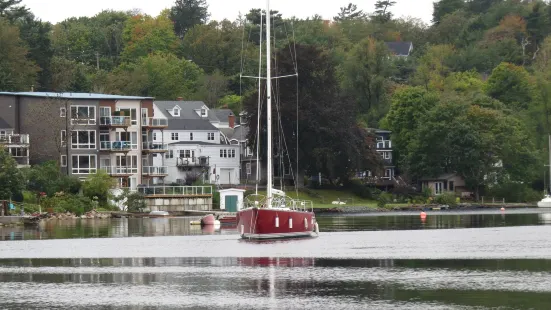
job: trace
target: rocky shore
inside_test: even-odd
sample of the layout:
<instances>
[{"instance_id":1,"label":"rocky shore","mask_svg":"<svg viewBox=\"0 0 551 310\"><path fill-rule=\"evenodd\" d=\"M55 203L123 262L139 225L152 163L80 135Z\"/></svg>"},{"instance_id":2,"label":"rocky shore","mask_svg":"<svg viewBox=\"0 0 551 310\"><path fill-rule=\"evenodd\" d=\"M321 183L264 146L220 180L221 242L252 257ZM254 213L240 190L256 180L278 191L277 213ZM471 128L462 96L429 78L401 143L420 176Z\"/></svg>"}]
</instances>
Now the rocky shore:
<instances>
[{"instance_id":1,"label":"rocky shore","mask_svg":"<svg viewBox=\"0 0 551 310\"><path fill-rule=\"evenodd\" d=\"M454 206L433 204L419 205L413 205L391 206L384 208L365 206L344 206L332 208L314 208L314 213L375 213L386 212L409 211L438 211L445 210L466 211L473 210L496 209L504 208L507 209L536 208L537 204L525 203L514 203L496 204L462 203Z\"/></svg>"}]
</instances>

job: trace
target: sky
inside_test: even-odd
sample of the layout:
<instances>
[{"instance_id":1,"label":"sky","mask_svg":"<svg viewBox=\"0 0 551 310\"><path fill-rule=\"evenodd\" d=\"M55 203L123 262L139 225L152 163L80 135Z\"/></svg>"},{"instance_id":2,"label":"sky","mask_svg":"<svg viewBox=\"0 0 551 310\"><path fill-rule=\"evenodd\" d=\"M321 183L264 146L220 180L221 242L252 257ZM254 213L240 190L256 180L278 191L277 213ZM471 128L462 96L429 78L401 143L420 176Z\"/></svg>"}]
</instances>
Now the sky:
<instances>
[{"instance_id":1,"label":"sky","mask_svg":"<svg viewBox=\"0 0 551 310\"><path fill-rule=\"evenodd\" d=\"M69 17L92 16L106 9L125 10L139 9L144 13L155 16L164 9L170 7L174 4L175 0L94 0L90 1L78 0L23 0L22 4L26 5L40 19L54 23L60 22ZM356 3L359 9L369 12L373 12L375 0L354 1L350 0L271 0L271 10L278 10L286 17L295 16L299 18L304 18L318 14L325 19L330 19L340 11L340 7L346 6L350 2ZM225 18L235 20L240 12L244 14L252 8L266 8L266 1L262 0L207 0L212 20L221 20ZM429 24L432 16L432 4L434 0L394 0L398 3L391 9L395 16L414 17L421 19Z\"/></svg>"}]
</instances>

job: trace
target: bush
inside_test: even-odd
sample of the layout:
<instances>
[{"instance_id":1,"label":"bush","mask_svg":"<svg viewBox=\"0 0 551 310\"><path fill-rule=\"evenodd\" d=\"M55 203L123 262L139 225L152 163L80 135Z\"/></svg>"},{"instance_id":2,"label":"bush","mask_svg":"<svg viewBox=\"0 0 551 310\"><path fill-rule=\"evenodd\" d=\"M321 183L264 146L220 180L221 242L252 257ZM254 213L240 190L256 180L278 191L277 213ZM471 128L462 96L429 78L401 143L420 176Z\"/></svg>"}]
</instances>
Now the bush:
<instances>
[{"instance_id":1,"label":"bush","mask_svg":"<svg viewBox=\"0 0 551 310\"><path fill-rule=\"evenodd\" d=\"M515 202L522 203L539 201L542 196L540 192L536 191L527 185L519 183L514 183L505 183L493 186L486 191L485 196L492 197L500 200L504 198L506 202ZM487 200L485 197L485 201Z\"/></svg>"},{"instance_id":2,"label":"bush","mask_svg":"<svg viewBox=\"0 0 551 310\"><path fill-rule=\"evenodd\" d=\"M127 200L126 203L127 211L132 212L140 211L147 208L147 206L144 195L138 192L133 192L135 193L130 193L126 196Z\"/></svg>"},{"instance_id":3,"label":"bush","mask_svg":"<svg viewBox=\"0 0 551 310\"><path fill-rule=\"evenodd\" d=\"M434 200L435 203L443 205L454 206L457 204L457 198L453 192L445 192L440 195L436 196Z\"/></svg>"},{"instance_id":4,"label":"bush","mask_svg":"<svg viewBox=\"0 0 551 310\"><path fill-rule=\"evenodd\" d=\"M113 178L103 171L98 171L98 173L92 175L86 179L82 185L83 192L85 196L89 198L89 200L97 200L100 206L108 206L108 199L110 195L110 189L114 187L114 182Z\"/></svg>"},{"instance_id":5,"label":"bush","mask_svg":"<svg viewBox=\"0 0 551 310\"><path fill-rule=\"evenodd\" d=\"M380 190L368 186L362 183L361 181L357 180L352 180L347 186L351 191L353 194L359 197L366 199L373 199L380 194Z\"/></svg>"},{"instance_id":6,"label":"bush","mask_svg":"<svg viewBox=\"0 0 551 310\"><path fill-rule=\"evenodd\" d=\"M393 197L390 193L385 192L381 192L378 197L377 202L377 206L380 208L385 208L387 204L391 202Z\"/></svg>"},{"instance_id":7,"label":"bush","mask_svg":"<svg viewBox=\"0 0 551 310\"><path fill-rule=\"evenodd\" d=\"M45 198L41 200L41 205L43 210L52 209L56 213L63 213L70 212L80 216L81 215L92 210L94 206L92 202L89 198L77 195L65 194L60 194L52 197Z\"/></svg>"}]
</instances>

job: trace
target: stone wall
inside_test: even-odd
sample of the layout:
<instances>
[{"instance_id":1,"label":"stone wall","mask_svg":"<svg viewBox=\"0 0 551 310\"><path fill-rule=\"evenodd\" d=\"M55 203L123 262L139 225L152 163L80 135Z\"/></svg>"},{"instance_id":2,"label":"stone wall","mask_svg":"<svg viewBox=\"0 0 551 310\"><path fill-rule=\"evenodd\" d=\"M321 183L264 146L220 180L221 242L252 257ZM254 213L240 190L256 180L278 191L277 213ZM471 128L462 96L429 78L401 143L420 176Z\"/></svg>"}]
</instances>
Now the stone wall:
<instances>
[{"instance_id":1,"label":"stone wall","mask_svg":"<svg viewBox=\"0 0 551 310\"><path fill-rule=\"evenodd\" d=\"M149 211L163 211L172 212L195 211L207 211L212 210L212 197L208 198L197 198L146 198L146 202L149 209Z\"/></svg>"}]
</instances>

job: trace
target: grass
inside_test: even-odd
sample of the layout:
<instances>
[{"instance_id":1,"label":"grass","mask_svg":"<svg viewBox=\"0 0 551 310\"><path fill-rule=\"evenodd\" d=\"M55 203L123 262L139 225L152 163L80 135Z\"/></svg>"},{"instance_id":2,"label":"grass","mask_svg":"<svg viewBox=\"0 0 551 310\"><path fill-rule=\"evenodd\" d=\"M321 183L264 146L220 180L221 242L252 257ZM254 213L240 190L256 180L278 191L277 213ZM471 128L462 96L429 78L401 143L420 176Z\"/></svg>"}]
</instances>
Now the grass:
<instances>
[{"instance_id":1,"label":"grass","mask_svg":"<svg viewBox=\"0 0 551 310\"><path fill-rule=\"evenodd\" d=\"M376 201L363 198L357 196L353 193L347 190L332 190L320 189L318 190L314 189L300 190L297 195L293 188L285 192L289 197L304 200L309 200L313 202L315 208L330 208L352 206L367 206L375 208L377 205ZM347 203L344 205L340 205L332 204L333 201L340 201ZM266 195L266 191L259 191L259 195Z\"/></svg>"}]
</instances>

